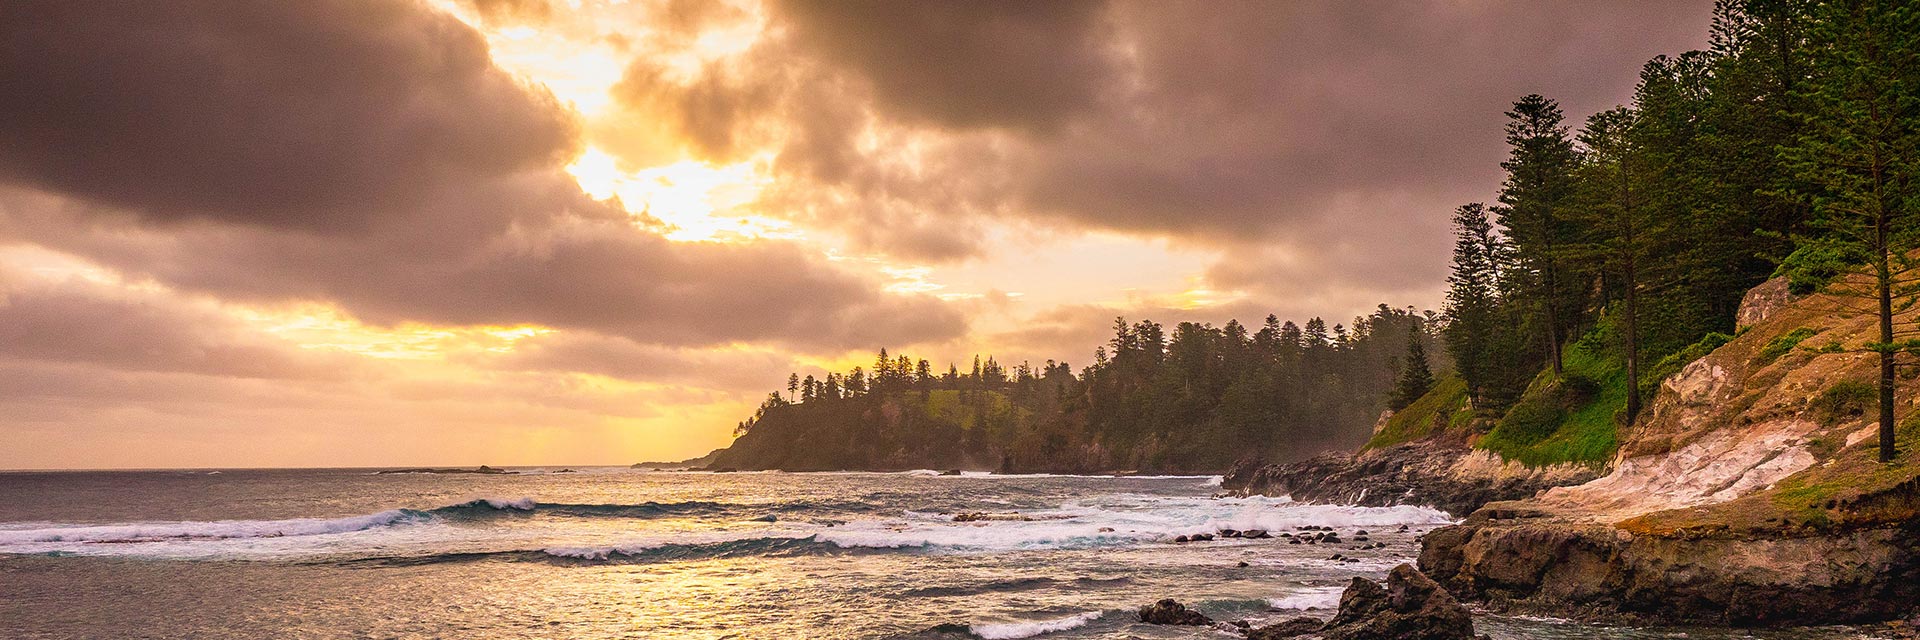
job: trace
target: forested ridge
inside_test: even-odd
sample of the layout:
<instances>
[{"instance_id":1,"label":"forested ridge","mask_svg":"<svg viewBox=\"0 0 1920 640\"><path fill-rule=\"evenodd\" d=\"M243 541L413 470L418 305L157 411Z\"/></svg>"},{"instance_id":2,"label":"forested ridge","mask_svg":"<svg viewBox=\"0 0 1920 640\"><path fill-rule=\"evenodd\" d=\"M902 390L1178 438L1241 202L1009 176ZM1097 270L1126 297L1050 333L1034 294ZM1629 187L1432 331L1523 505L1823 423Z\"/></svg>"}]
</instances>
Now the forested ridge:
<instances>
[{"instance_id":1,"label":"forested ridge","mask_svg":"<svg viewBox=\"0 0 1920 640\"><path fill-rule=\"evenodd\" d=\"M787 389L770 394L753 417L737 425L740 441L713 461L716 467L805 469L962 467L1018 471L1215 471L1248 454L1292 458L1326 449L1358 446L1371 423L1391 397L1410 349L1417 355L1436 343L1434 314L1381 306L1373 314L1332 326L1316 317L1301 325L1270 316L1254 331L1234 320L1220 326L1187 322L1168 330L1156 322L1116 319L1112 340L1094 350L1092 363L1078 370L1063 361L1005 366L990 356L975 357L967 370L880 351L873 366L818 377L791 375ZM1417 361L1411 370L1426 371L1430 364Z\"/></svg>"},{"instance_id":2,"label":"forested ridge","mask_svg":"<svg viewBox=\"0 0 1920 640\"><path fill-rule=\"evenodd\" d=\"M1373 314L1333 328L1315 318L1302 327L1270 317L1258 328L1181 323L1169 335L1156 323L1116 321L1113 339L1081 370L1054 361L1005 368L990 357L937 374L929 362L881 354L873 369L793 380L739 427L740 439L715 465L769 468L895 468L961 466L1022 470L1218 470L1248 455L1283 460L1366 442L1381 411L1414 405L1373 437L1375 446L1449 430L1464 432L1480 446L1529 463L1605 461L1660 381L1741 331L1733 317L1745 292L1772 277L1785 277L1796 294L1822 290L1858 302L1833 311L1880 317L1878 338L1863 347L1881 363L1874 387L1885 458L1893 457L1894 380L1920 350L1917 327L1893 320L1916 301L1920 188L1920 7L1893 1L1723 0L1717 3L1708 49L1649 60L1629 103L1572 123L1550 96L1522 95L1507 112L1505 181L1486 202L1464 203L1452 212L1456 241L1443 314L1382 306Z\"/></svg>"}]
</instances>

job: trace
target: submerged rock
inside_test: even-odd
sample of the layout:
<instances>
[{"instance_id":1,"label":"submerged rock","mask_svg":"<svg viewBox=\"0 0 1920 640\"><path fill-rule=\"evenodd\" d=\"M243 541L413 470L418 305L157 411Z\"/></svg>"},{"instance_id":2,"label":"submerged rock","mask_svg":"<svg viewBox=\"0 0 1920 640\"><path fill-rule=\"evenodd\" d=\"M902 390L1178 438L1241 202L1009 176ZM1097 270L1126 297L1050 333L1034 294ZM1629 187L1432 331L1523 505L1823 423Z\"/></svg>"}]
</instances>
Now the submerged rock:
<instances>
[{"instance_id":1,"label":"submerged rock","mask_svg":"<svg viewBox=\"0 0 1920 640\"><path fill-rule=\"evenodd\" d=\"M1324 625L1320 619L1309 617L1299 617L1293 619L1259 628L1250 630L1247 634L1248 640L1278 640L1306 635L1316 632Z\"/></svg>"},{"instance_id":2,"label":"submerged rock","mask_svg":"<svg viewBox=\"0 0 1920 640\"><path fill-rule=\"evenodd\" d=\"M1206 626L1214 624L1212 620L1205 615L1190 609L1173 599L1163 599L1154 604L1142 607L1138 612L1140 621L1148 624L1171 625Z\"/></svg>"}]
</instances>

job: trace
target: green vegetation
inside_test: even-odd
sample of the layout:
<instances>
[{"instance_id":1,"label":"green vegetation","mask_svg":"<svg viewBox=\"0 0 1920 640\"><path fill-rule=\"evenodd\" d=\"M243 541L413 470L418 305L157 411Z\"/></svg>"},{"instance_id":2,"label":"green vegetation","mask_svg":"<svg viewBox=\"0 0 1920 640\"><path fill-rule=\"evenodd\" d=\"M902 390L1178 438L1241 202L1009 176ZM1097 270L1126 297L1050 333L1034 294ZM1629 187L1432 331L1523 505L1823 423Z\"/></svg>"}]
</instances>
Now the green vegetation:
<instances>
[{"instance_id":1,"label":"green vegetation","mask_svg":"<svg viewBox=\"0 0 1920 640\"><path fill-rule=\"evenodd\" d=\"M1867 261L1868 256L1856 247L1840 246L1829 244L1808 244L1797 249L1782 261L1773 275L1787 277L1790 293L1805 295L1821 290L1843 275L1854 271Z\"/></svg>"},{"instance_id":2,"label":"green vegetation","mask_svg":"<svg viewBox=\"0 0 1920 640\"><path fill-rule=\"evenodd\" d=\"M1472 417L1467 407L1467 391L1465 382L1456 375L1446 375L1433 385L1430 391L1390 417L1385 426L1364 446L1369 449L1386 447L1427 437L1436 433L1454 428L1461 416Z\"/></svg>"},{"instance_id":3,"label":"green vegetation","mask_svg":"<svg viewBox=\"0 0 1920 640\"><path fill-rule=\"evenodd\" d=\"M1863 382L1852 380L1842 380L1834 383L1809 400L1808 408L1817 420L1831 426L1858 419L1866 414L1877 398L1877 391L1873 386Z\"/></svg>"},{"instance_id":4,"label":"green vegetation","mask_svg":"<svg viewBox=\"0 0 1920 640\"><path fill-rule=\"evenodd\" d=\"M1651 397L1665 379L1677 373L1688 364L1698 360L1732 340L1734 336L1718 332L1710 332L1695 343L1664 357L1646 373L1640 382L1640 390L1643 397Z\"/></svg>"},{"instance_id":5,"label":"green vegetation","mask_svg":"<svg viewBox=\"0 0 1920 640\"><path fill-rule=\"evenodd\" d=\"M1849 310L1877 315L1879 335L1863 347L1879 355L1881 378L1876 393L1884 457L1893 456L1895 358L1920 353L1915 326L1891 321L1920 295L1920 143L1920 9L1904 3L1863 0L1817 3L1729 0L1716 5L1711 49L1655 58L1644 66L1630 104L1596 113L1574 131L1555 101L1535 94L1517 98L1508 115L1506 177L1492 207L1472 202L1455 211L1456 240L1444 337L1474 405L1506 413L1481 445L1527 461L1594 460L1612 451L1616 426L1632 426L1660 381L1726 340L1743 293L1769 276L1787 276L1791 292L1853 297ZM1780 338L1757 355L1762 365L1789 353L1819 330L1801 329ZM1562 352L1582 329L1608 338L1583 355Z\"/></svg>"},{"instance_id":6,"label":"green vegetation","mask_svg":"<svg viewBox=\"0 0 1920 640\"><path fill-rule=\"evenodd\" d=\"M1565 351L1564 373L1556 379L1549 373L1542 373L1496 426L1475 444L1505 457L1535 466L1568 462L1593 463L1608 461L1618 449L1618 422L1625 403L1628 383L1623 363L1597 341L1583 339ZM1589 336L1605 333L1598 329Z\"/></svg>"},{"instance_id":7,"label":"green vegetation","mask_svg":"<svg viewBox=\"0 0 1920 640\"><path fill-rule=\"evenodd\" d=\"M1755 362L1756 366L1764 366L1773 362L1782 356L1790 352L1806 339L1818 334L1821 330L1807 327L1801 327L1773 339L1758 352Z\"/></svg>"}]
</instances>

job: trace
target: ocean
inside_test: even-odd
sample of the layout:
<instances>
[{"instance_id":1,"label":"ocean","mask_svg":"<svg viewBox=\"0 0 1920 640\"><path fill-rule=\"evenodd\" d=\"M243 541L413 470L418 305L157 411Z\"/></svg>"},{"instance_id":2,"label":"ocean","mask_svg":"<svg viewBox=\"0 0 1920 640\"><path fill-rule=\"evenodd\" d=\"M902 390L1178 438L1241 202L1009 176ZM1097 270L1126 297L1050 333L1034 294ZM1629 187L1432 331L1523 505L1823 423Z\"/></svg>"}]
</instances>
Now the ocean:
<instances>
[{"instance_id":1,"label":"ocean","mask_svg":"<svg viewBox=\"0 0 1920 640\"><path fill-rule=\"evenodd\" d=\"M1446 513L1419 507L1363 508L1293 503L1283 498L1218 498L1218 477L945 476L931 473L730 473L650 472L619 468L513 469L514 475L377 474L366 469L0 473L0 639L602 638L1231 638L1213 629L1140 625L1131 611L1162 598L1174 598L1221 620L1277 621L1301 615L1330 616L1344 585L1355 575L1377 579L1418 553L1417 535L1450 522ZM1590 627L1557 620L1481 617L1480 630L1497 638L1724 638L1815 639L1868 637L1845 628L1774 632ZM1299 534L1303 527L1330 527L1346 541L1338 544L1291 544L1285 537L1173 543L1175 536L1229 529Z\"/></svg>"}]
</instances>

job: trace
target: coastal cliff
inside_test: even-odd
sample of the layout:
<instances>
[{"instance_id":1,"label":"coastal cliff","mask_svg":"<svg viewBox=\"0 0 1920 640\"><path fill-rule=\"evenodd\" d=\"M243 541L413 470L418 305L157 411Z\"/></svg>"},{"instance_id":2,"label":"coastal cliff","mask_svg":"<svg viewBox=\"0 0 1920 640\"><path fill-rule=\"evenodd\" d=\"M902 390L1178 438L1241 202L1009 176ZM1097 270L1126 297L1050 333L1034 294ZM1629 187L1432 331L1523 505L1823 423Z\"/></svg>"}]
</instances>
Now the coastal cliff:
<instances>
[{"instance_id":1,"label":"coastal cliff","mask_svg":"<svg viewBox=\"0 0 1920 640\"><path fill-rule=\"evenodd\" d=\"M1877 463L1871 410L1876 357L1864 349L1873 334L1873 315L1853 311L1849 301L1829 294L1791 296L1777 279L1750 291L1739 310L1740 333L1663 381L1639 423L1624 433L1608 474L1579 485L1549 489L1536 496L1488 504L1457 524L1426 536L1419 566L1460 597L1503 609L1670 622L1773 625L1884 620L1913 614L1920 589L1920 424L1911 414L1919 384L1909 372L1898 380L1900 456L1892 463ZM1912 323L1915 313L1908 309L1899 320Z\"/></svg>"}]
</instances>

